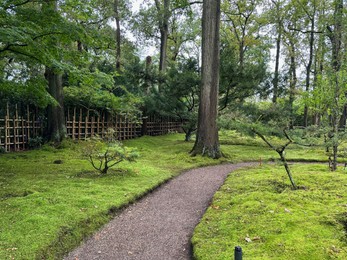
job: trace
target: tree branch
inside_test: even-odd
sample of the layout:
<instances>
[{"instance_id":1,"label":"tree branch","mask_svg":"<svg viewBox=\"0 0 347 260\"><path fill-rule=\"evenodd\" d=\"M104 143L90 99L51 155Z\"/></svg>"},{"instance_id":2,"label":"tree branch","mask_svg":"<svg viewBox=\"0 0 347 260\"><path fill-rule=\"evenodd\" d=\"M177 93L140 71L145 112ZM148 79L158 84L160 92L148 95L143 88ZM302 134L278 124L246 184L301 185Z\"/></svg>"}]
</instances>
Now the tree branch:
<instances>
[{"instance_id":1,"label":"tree branch","mask_svg":"<svg viewBox=\"0 0 347 260\"><path fill-rule=\"evenodd\" d=\"M33 2L32 0L29 0L25 1L21 3L15 4L11 4L3 8L6 9L4 10L11 9L24 5L28 3Z\"/></svg>"},{"instance_id":2,"label":"tree branch","mask_svg":"<svg viewBox=\"0 0 347 260\"><path fill-rule=\"evenodd\" d=\"M296 28L295 28L288 26L288 29L294 31L300 32L305 34L309 33L313 33L311 32L319 34L324 33L324 31L316 31L308 30L304 30Z\"/></svg>"},{"instance_id":3,"label":"tree branch","mask_svg":"<svg viewBox=\"0 0 347 260\"><path fill-rule=\"evenodd\" d=\"M185 5L179 6L172 9L172 12L177 11L175 10L183 9L189 6L191 6L195 4L203 4L203 1L192 1L194 2L189 2Z\"/></svg>"},{"instance_id":4,"label":"tree branch","mask_svg":"<svg viewBox=\"0 0 347 260\"><path fill-rule=\"evenodd\" d=\"M252 127L252 131L260 137L269 147L276 151L277 151L276 147L275 147L270 143L268 141L263 135L253 128Z\"/></svg>"},{"instance_id":5,"label":"tree branch","mask_svg":"<svg viewBox=\"0 0 347 260\"><path fill-rule=\"evenodd\" d=\"M4 51L7 51L19 54L30 58L35 60L39 62L41 62L41 60L32 55L28 53L22 52L21 51L9 48ZM21 45L20 47L22 47ZM0 52L1 54L1 50Z\"/></svg>"}]
</instances>

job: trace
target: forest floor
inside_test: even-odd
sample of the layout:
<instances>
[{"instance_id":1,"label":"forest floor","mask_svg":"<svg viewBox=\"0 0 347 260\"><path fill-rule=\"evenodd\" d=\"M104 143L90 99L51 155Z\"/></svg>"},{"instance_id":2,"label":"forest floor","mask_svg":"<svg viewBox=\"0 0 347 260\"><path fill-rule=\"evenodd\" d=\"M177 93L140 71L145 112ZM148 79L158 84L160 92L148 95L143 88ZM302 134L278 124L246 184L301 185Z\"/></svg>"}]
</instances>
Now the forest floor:
<instances>
[{"instance_id":1,"label":"forest floor","mask_svg":"<svg viewBox=\"0 0 347 260\"><path fill-rule=\"evenodd\" d=\"M127 208L117 216L109 223L78 248L69 254L65 259L142 259L140 260L149 259L153 260L158 259L191 259L191 247L190 240L195 227L199 222L210 202L214 194L220 187L229 173L237 169L248 166L257 165L257 163L239 163L237 164L226 164L215 166L211 166L190 170L173 179L136 203Z\"/></svg>"},{"instance_id":2,"label":"forest floor","mask_svg":"<svg viewBox=\"0 0 347 260\"><path fill-rule=\"evenodd\" d=\"M259 165L277 158L276 153L268 148L259 138L250 138L239 134L234 131L221 131L220 141L223 153L226 157L214 160L199 156L191 157L188 153L194 143L183 141L184 136L180 134L152 137L148 136L126 141L125 146L138 149L141 157L135 162L124 162L104 176L98 175L81 155L81 144L67 140L58 147L44 145L41 149L0 155L0 259L61 259L103 226L122 212L126 212L131 205L152 192L170 180L175 183L182 173L194 168L200 169L205 166L252 161ZM260 181L256 186L251 182L241 179L239 191L258 192L265 182L265 187L272 187L276 190L276 185L284 188L283 199L285 204L286 194L291 191L287 188L287 179L283 168L271 167L280 180L273 182L274 176L263 175L273 179ZM287 158L293 161L327 161L324 149L293 146L288 147ZM325 178L311 178L320 174L333 181L341 176L341 172L336 174L327 173L327 165L312 174L305 175L308 169L301 170L303 180L307 177L317 183L308 183L303 185L318 188L308 190L320 192L327 182ZM196 244L196 255L200 255L201 244L212 240L198 232L192 237ZM342 189L347 180L339 179L333 189L338 193L333 196L343 201L340 195L345 193ZM300 175L294 170L293 174L298 185L302 185ZM201 192L205 193L202 184L198 184L201 177L195 179ZM205 219L204 226L209 229L213 223ZM208 196L205 208L209 204L214 192ZM323 208L332 201L325 200L321 203ZM258 173L262 173L264 168L256 167ZM318 195L314 195L312 201L314 206ZM222 180L228 174L229 170L223 173ZM230 176L231 180L238 171L234 171ZM272 199L277 200L278 194L274 193ZM233 214L228 207L227 214ZM191 197L195 201L200 196ZM192 233L193 223L188 234ZM337 250L333 243L332 251ZM274 138L273 142L282 142ZM230 195L228 190L223 194ZM184 240L189 241L190 235ZM226 196L226 201L231 200ZM56 161L62 162L56 165Z\"/></svg>"}]
</instances>

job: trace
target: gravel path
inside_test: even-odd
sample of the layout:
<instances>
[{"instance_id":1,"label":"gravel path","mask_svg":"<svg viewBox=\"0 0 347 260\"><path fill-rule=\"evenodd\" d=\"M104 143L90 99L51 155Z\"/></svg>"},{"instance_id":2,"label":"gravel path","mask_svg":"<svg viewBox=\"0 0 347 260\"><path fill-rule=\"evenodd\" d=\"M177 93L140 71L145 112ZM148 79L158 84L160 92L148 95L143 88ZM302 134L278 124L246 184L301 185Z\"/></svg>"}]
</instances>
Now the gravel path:
<instances>
[{"instance_id":1,"label":"gravel path","mask_svg":"<svg viewBox=\"0 0 347 260\"><path fill-rule=\"evenodd\" d=\"M193 231L209 204L214 194L223 183L228 174L232 171L243 167L255 165L251 163L239 163L205 167L191 170L184 173L170 181L139 201L128 207L82 245L70 253L65 259L82 260L92 259L113 260L139 259L144 260L168 260L191 259L191 248L190 241Z\"/></svg>"}]
</instances>

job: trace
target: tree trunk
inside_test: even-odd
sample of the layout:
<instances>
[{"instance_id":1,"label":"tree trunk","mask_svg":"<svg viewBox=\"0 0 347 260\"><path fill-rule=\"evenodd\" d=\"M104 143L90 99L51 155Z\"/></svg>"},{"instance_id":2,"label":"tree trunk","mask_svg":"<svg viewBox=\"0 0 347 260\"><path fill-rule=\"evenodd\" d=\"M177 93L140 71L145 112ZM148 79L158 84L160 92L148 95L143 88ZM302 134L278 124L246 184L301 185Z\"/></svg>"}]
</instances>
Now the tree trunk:
<instances>
[{"instance_id":1,"label":"tree trunk","mask_svg":"<svg viewBox=\"0 0 347 260\"><path fill-rule=\"evenodd\" d=\"M57 101L57 105L50 105L47 110L47 122L48 120L47 131L48 139L55 142L60 142L66 135L66 129L64 117L63 92L62 78L62 74L58 74L51 69L46 67L45 76L48 83L48 91L53 98Z\"/></svg>"},{"instance_id":2,"label":"tree trunk","mask_svg":"<svg viewBox=\"0 0 347 260\"><path fill-rule=\"evenodd\" d=\"M213 158L217 158L221 157L218 135L217 122L218 91L219 85L219 39L220 17L220 0L204 0L203 5L202 30L202 80L198 118L198 126L195 144L191 152L192 155L202 154Z\"/></svg>"},{"instance_id":3,"label":"tree trunk","mask_svg":"<svg viewBox=\"0 0 347 260\"><path fill-rule=\"evenodd\" d=\"M310 19L311 21L311 27L309 43L309 59L306 68L306 72L305 89L306 93L308 93L310 89L311 70L313 58L314 39L315 21L314 16ZM307 127L308 125L308 107L309 106L305 105L304 112L304 127Z\"/></svg>"},{"instance_id":4,"label":"tree trunk","mask_svg":"<svg viewBox=\"0 0 347 260\"><path fill-rule=\"evenodd\" d=\"M333 30L330 26L327 26L329 33L328 35L330 39L332 48L332 66L334 74L335 79L334 90L334 102L332 112L332 127L333 149L333 154L332 169L334 172L337 168L338 138L338 128L341 114L339 102L340 101L341 89L340 83L338 79L338 74L341 68L342 58L341 50L342 48L342 34L343 4L343 0L337 0L335 3L335 8L334 17L335 21Z\"/></svg>"},{"instance_id":5,"label":"tree trunk","mask_svg":"<svg viewBox=\"0 0 347 260\"><path fill-rule=\"evenodd\" d=\"M159 70L160 72L164 72L166 69L167 50L168 32L168 27L166 23L165 27L160 30L161 39L160 48L160 57Z\"/></svg>"},{"instance_id":6,"label":"tree trunk","mask_svg":"<svg viewBox=\"0 0 347 260\"><path fill-rule=\"evenodd\" d=\"M116 70L119 71L121 66L121 38L120 23L120 19L118 7L119 7L119 0L114 0L114 16L116 23L117 28L116 31Z\"/></svg>"},{"instance_id":7,"label":"tree trunk","mask_svg":"<svg viewBox=\"0 0 347 260\"><path fill-rule=\"evenodd\" d=\"M64 112L63 84L62 77L62 73L56 71L54 67L46 67L45 72L45 77L48 83L48 91L51 96L55 99L57 103L53 105L49 105L47 109L47 119L48 123L47 128L47 136L50 141L61 142L66 135L66 127L64 117L65 117ZM51 12L58 12L57 0L52 1L50 0L46 0L42 7L43 10ZM50 44L60 45L59 44L56 39L51 39Z\"/></svg>"},{"instance_id":8,"label":"tree trunk","mask_svg":"<svg viewBox=\"0 0 347 260\"><path fill-rule=\"evenodd\" d=\"M297 188L297 187L292 176L291 172L285 157L284 155L284 151L281 152L277 151L280 156L282 162L284 166L289 179L291 183L294 190L298 189Z\"/></svg>"},{"instance_id":9,"label":"tree trunk","mask_svg":"<svg viewBox=\"0 0 347 260\"><path fill-rule=\"evenodd\" d=\"M163 0L163 4L161 4L159 0L155 0L156 7L159 14L159 20L160 40L160 56L159 71L163 73L166 69L167 50L167 46L169 31L170 6L170 0Z\"/></svg>"},{"instance_id":10,"label":"tree trunk","mask_svg":"<svg viewBox=\"0 0 347 260\"><path fill-rule=\"evenodd\" d=\"M278 36L276 42L276 53L275 70L273 82L273 100L272 98L273 103L277 103L278 94L279 90L278 87L279 89L279 64L280 56L281 40L282 36L281 32L281 28L280 28L279 29ZM280 27L280 24L279 26Z\"/></svg>"},{"instance_id":11,"label":"tree trunk","mask_svg":"<svg viewBox=\"0 0 347 260\"><path fill-rule=\"evenodd\" d=\"M344 105L343 111L340 119L339 128L347 129L346 128L347 112L347 105Z\"/></svg>"},{"instance_id":12,"label":"tree trunk","mask_svg":"<svg viewBox=\"0 0 347 260\"><path fill-rule=\"evenodd\" d=\"M293 106L295 98L295 93L297 81L296 68L296 56L295 43L294 43L292 38L290 37L290 62L290 90L289 97L290 117L290 128L293 129L294 125L294 115Z\"/></svg>"}]
</instances>

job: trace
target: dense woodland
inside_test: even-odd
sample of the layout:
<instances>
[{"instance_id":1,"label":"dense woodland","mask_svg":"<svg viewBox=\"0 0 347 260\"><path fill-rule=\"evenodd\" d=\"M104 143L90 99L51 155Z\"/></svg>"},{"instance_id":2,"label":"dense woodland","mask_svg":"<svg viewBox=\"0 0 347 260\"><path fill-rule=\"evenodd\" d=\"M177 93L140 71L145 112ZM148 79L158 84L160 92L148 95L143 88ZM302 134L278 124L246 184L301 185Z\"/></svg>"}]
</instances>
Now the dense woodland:
<instances>
[{"instance_id":1,"label":"dense woodland","mask_svg":"<svg viewBox=\"0 0 347 260\"><path fill-rule=\"evenodd\" d=\"M158 0L130 1L122 0L107 1L103 0L78 1L74 0L2 0L0 6L0 103L19 103L43 108L48 124L48 139L59 141L65 136L64 115L64 106L74 106L117 113L126 113L142 119L153 112L178 118L185 122L186 140L198 129L198 138L205 135L211 137L210 132L202 133L207 123L218 114L218 127L246 130L246 125L257 124L278 129L309 128L324 135L336 158L339 143L346 124L347 111L346 30L346 11L343 0L308 0L224 1ZM199 106L217 106L217 111L208 111L212 117L198 117ZM206 97L202 92L211 82L216 86ZM220 157L220 152L216 151L208 154L213 157ZM218 151L218 134L213 145ZM210 73L210 77L200 76L204 73ZM212 96L217 98L214 102Z\"/></svg>"}]
</instances>

